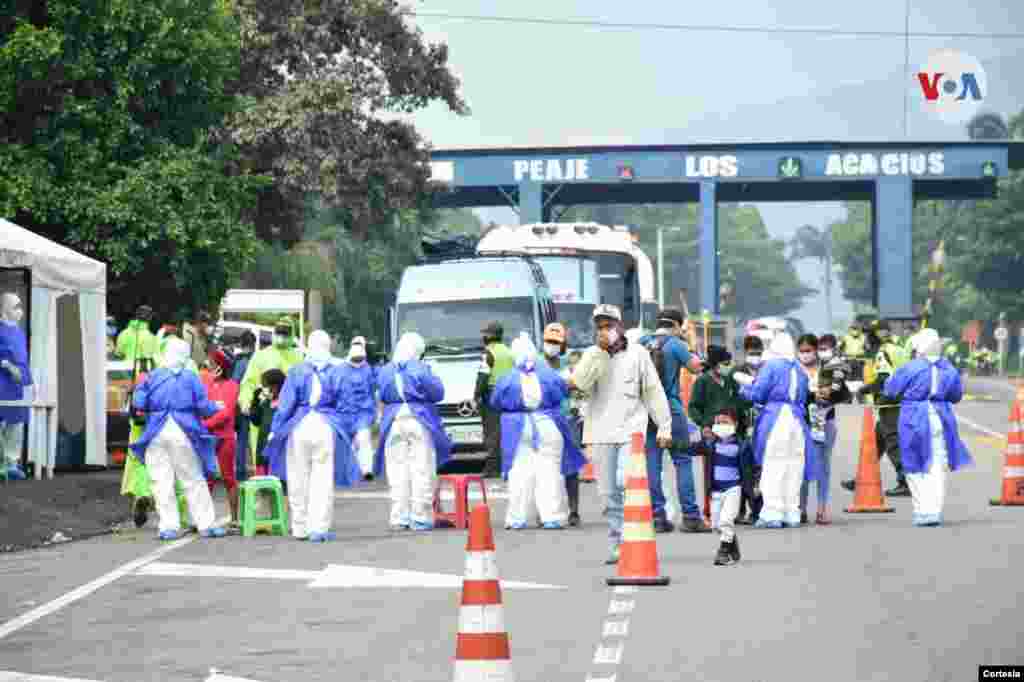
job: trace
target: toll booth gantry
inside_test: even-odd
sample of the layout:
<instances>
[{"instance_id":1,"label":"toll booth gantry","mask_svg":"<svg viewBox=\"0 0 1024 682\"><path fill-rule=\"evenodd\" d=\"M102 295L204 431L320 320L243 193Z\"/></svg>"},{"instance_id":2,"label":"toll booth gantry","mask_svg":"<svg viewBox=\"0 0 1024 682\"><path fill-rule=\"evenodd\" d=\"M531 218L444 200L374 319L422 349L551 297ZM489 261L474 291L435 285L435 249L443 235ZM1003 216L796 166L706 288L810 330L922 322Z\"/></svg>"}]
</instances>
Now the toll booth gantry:
<instances>
[{"instance_id":1,"label":"toll booth gantry","mask_svg":"<svg viewBox=\"0 0 1024 682\"><path fill-rule=\"evenodd\" d=\"M516 210L521 223L550 222L554 205L682 203L699 203L700 306L717 316L719 312L718 202L870 201L874 303L882 317L905 318L913 316L913 272L912 253L913 206L917 200L980 199L996 197L997 179L1024 167L1024 143L986 141L933 143L893 142L808 142L739 144L522 148L438 150L431 153L431 180L444 188L433 195L436 207L459 208L509 205Z\"/></svg>"}]
</instances>

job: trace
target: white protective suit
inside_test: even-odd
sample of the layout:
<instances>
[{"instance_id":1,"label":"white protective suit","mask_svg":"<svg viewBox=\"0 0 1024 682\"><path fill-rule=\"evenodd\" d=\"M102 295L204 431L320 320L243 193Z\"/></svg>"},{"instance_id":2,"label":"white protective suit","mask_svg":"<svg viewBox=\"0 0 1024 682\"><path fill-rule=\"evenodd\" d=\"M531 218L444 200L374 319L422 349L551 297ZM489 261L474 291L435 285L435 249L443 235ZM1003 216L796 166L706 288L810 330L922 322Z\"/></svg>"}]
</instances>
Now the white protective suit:
<instances>
[{"instance_id":1,"label":"white protective suit","mask_svg":"<svg viewBox=\"0 0 1024 682\"><path fill-rule=\"evenodd\" d=\"M529 337L524 334L514 340L510 347L519 376L523 405L530 414L524 415L522 429L514 460L508 473L509 501L505 527L521 529L538 519L547 527L564 527L568 520L567 496L561 468L564 445L562 433L550 416L537 410L542 401L542 388L537 374L532 370L538 357L538 351ZM537 431L539 448L533 449L534 427Z\"/></svg>"},{"instance_id":2,"label":"white protective suit","mask_svg":"<svg viewBox=\"0 0 1024 682\"><path fill-rule=\"evenodd\" d=\"M802 415L798 415L790 404L782 406L766 443L760 483L764 503L759 519L767 523L779 522L791 526L799 525L801 520L800 503L800 492L804 477L805 457L805 433L800 422ZM796 361L796 345L788 333L779 333L774 337L765 356L765 360L780 359ZM795 401L798 389L798 369L793 367L788 378L789 399Z\"/></svg>"},{"instance_id":3,"label":"white protective suit","mask_svg":"<svg viewBox=\"0 0 1024 682\"><path fill-rule=\"evenodd\" d=\"M391 528L414 528L418 530L427 530L434 527L433 499L436 476L436 451L431 435L407 404L403 403L398 409L387 433L385 452L386 475L389 482L392 505L390 516ZM425 340L417 333L405 333L399 341L392 358L394 366L420 358L425 350ZM400 396L405 400L402 374L396 371L394 375L395 387Z\"/></svg>"},{"instance_id":4,"label":"white protective suit","mask_svg":"<svg viewBox=\"0 0 1024 682\"><path fill-rule=\"evenodd\" d=\"M311 409L290 434L287 447L288 496L293 537L300 538L329 534L333 523L335 475L334 464L335 433L320 411ZM331 339L324 330L316 330L309 335L307 361L318 370L323 370L331 361ZM318 375L314 372L311 376L312 385L310 391L309 404L312 408L320 403L322 388Z\"/></svg>"},{"instance_id":5,"label":"white protective suit","mask_svg":"<svg viewBox=\"0 0 1024 682\"><path fill-rule=\"evenodd\" d=\"M175 478L181 483L192 520L201 534L215 525L215 509L200 461L189 438L173 418L168 418L160 432L147 448L145 462L151 481L155 505L158 515L160 532L181 532L180 519L175 488ZM163 357L163 366L176 374L181 374L191 359L191 349L188 343L178 338L173 338L168 341Z\"/></svg>"},{"instance_id":6,"label":"white protective suit","mask_svg":"<svg viewBox=\"0 0 1024 682\"><path fill-rule=\"evenodd\" d=\"M927 407L930 430L932 458L928 473L906 473L908 486L911 490L914 516L941 518L945 500L948 465L948 452L943 424L933 404L929 402ZM911 346L916 352L918 357L925 357L931 364L931 394L938 392L938 370L934 364L940 359L942 352L941 339L935 329L926 328L911 338Z\"/></svg>"}]
</instances>

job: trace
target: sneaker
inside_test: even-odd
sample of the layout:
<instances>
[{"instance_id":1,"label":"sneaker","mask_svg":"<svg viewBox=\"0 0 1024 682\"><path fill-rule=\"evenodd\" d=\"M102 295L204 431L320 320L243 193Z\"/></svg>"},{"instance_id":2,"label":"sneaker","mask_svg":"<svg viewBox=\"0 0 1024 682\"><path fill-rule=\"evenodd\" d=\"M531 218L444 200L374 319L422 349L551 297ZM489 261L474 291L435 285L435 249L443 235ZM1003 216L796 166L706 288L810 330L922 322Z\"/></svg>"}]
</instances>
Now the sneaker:
<instances>
[{"instance_id":1,"label":"sneaker","mask_svg":"<svg viewBox=\"0 0 1024 682\"><path fill-rule=\"evenodd\" d=\"M577 512L573 512L569 514L568 523L570 527L576 527L580 526L581 522L580 516Z\"/></svg>"},{"instance_id":2,"label":"sneaker","mask_svg":"<svg viewBox=\"0 0 1024 682\"><path fill-rule=\"evenodd\" d=\"M171 541L179 539L181 537L181 533L179 531L169 530L160 531L158 536L160 540L165 541Z\"/></svg>"},{"instance_id":3,"label":"sneaker","mask_svg":"<svg viewBox=\"0 0 1024 682\"><path fill-rule=\"evenodd\" d=\"M809 518L807 513L808 512L805 511L801 512L800 521L801 524L806 524L809 522Z\"/></svg>"},{"instance_id":4,"label":"sneaker","mask_svg":"<svg viewBox=\"0 0 1024 682\"><path fill-rule=\"evenodd\" d=\"M779 529L783 528L783 523L780 521L767 521L762 519L758 519L758 520L754 525L755 528L764 529Z\"/></svg>"},{"instance_id":5,"label":"sneaker","mask_svg":"<svg viewBox=\"0 0 1024 682\"><path fill-rule=\"evenodd\" d=\"M212 527L199 532L200 536L204 538L219 538L224 537L228 534L225 529L221 527Z\"/></svg>"},{"instance_id":6,"label":"sneaker","mask_svg":"<svg viewBox=\"0 0 1024 682\"><path fill-rule=\"evenodd\" d=\"M730 544L729 549L731 558L735 562L739 562L741 558L741 555L738 542L738 537L734 536Z\"/></svg>"},{"instance_id":7,"label":"sneaker","mask_svg":"<svg viewBox=\"0 0 1024 682\"><path fill-rule=\"evenodd\" d=\"M144 497L136 500L134 506L134 513L133 520L136 528L141 528L146 525L148 518L148 514L150 506L150 499Z\"/></svg>"},{"instance_id":8,"label":"sneaker","mask_svg":"<svg viewBox=\"0 0 1024 682\"><path fill-rule=\"evenodd\" d=\"M670 533L675 530L675 526L671 522L664 518L656 518L654 521L653 526L656 533Z\"/></svg>"},{"instance_id":9,"label":"sneaker","mask_svg":"<svg viewBox=\"0 0 1024 682\"><path fill-rule=\"evenodd\" d=\"M606 565L613 565L618 563L620 558L620 551L618 546L614 546L611 551L608 558L604 561Z\"/></svg>"},{"instance_id":10,"label":"sneaker","mask_svg":"<svg viewBox=\"0 0 1024 682\"><path fill-rule=\"evenodd\" d=\"M335 540L336 536L334 532L319 533L315 532L310 534L308 539L312 543L324 543Z\"/></svg>"},{"instance_id":11,"label":"sneaker","mask_svg":"<svg viewBox=\"0 0 1024 682\"><path fill-rule=\"evenodd\" d=\"M369 482L374 480L375 476L372 472L368 472L363 475L363 481Z\"/></svg>"},{"instance_id":12,"label":"sneaker","mask_svg":"<svg viewBox=\"0 0 1024 682\"><path fill-rule=\"evenodd\" d=\"M905 481L901 481L896 486L889 490L885 491L885 495L888 497L908 497L912 495L908 485Z\"/></svg>"},{"instance_id":13,"label":"sneaker","mask_svg":"<svg viewBox=\"0 0 1024 682\"><path fill-rule=\"evenodd\" d=\"M528 524L524 522L518 522L516 523L506 524L505 527L506 530L524 530L528 528Z\"/></svg>"},{"instance_id":14,"label":"sneaker","mask_svg":"<svg viewBox=\"0 0 1024 682\"><path fill-rule=\"evenodd\" d=\"M27 477L23 470L19 466L15 465L10 465L7 470L7 476L8 480L26 480Z\"/></svg>"},{"instance_id":15,"label":"sneaker","mask_svg":"<svg viewBox=\"0 0 1024 682\"><path fill-rule=\"evenodd\" d=\"M542 524L542 528L546 530L561 530L565 528L561 523L557 522L546 522Z\"/></svg>"},{"instance_id":16,"label":"sneaker","mask_svg":"<svg viewBox=\"0 0 1024 682\"><path fill-rule=\"evenodd\" d=\"M396 532L406 531L410 530L410 526L405 524L393 524L389 526L391 531Z\"/></svg>"},{"instance_id":17,"label":"sneaker","mask_svg":"<svg viewBox=\"0 0 1024 682\"><path fill-rule=\"evenodd\" d=\"M841 482L841 487L850 492L854 492L856 487L856 483L855 479L848 479Z\"/></svg>"},{"instance_id":18,"label":"sneaker","mask_svg":"<svg viewBox=\"0 0 1024 682\"><path fill-rule=\"evenodd\" d=\"M711 529L706 525L703 519L699 518L685 518L680 529L681 532L690 533L710 533Z\"/></svg>"},{"instance_id":19,"label":"sneaker","mask_svg":"<svg viewBox=\"0 0 1024 682\"><path fill-rule=\"evenodd\" d=\"M714 565L719 566L731 565L733 562L732 556L730 550L730 543L721 542L714 561Z\"/></svg>"}]
</instances>

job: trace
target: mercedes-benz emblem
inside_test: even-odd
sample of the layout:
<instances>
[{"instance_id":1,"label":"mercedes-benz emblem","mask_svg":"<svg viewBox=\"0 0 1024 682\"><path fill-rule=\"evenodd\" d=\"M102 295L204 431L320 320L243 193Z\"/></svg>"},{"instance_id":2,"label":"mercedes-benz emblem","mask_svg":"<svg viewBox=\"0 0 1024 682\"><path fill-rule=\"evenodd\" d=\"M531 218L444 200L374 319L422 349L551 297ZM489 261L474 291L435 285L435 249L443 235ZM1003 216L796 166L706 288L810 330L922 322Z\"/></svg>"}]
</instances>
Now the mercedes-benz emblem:
<instances>
[{"instance_id":1,"label":"mercedes-benz emblem","mask_svg":"<svg viewBox=\"0 0 1024 682\"><path fill-rule=\"evenodd\" d=\"M476 412L476 411L471 400L466 400L461 403L458 407L458 413L460 417L467 418L473 416Z\"/></svg>"}]
</instances>

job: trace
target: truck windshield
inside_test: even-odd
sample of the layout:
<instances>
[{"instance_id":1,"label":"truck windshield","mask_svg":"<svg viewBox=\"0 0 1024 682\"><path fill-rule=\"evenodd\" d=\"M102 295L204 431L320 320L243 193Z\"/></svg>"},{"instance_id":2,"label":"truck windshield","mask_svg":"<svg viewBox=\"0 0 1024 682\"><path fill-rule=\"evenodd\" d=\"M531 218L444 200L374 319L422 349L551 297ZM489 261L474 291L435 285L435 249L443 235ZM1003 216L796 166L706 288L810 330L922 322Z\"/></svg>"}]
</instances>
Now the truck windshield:
<instances>
[{"instance_id":1,"label":"truck windshield","mask_svg":"<svg viewBox=\"0 0 1024 682\"><path fill-rule=\"evenodd\" d=\"M399 304L397 311L398 336L410 332L419 333L427 343L427 355L472 352L482 351L482 328L495 320L503 325L505 339L508 344L522 332L526 332L533 342L537 344L534 328L536 306L531 298L512 298Z\"/></svg>"}]
</instances>

